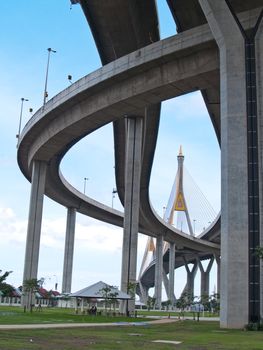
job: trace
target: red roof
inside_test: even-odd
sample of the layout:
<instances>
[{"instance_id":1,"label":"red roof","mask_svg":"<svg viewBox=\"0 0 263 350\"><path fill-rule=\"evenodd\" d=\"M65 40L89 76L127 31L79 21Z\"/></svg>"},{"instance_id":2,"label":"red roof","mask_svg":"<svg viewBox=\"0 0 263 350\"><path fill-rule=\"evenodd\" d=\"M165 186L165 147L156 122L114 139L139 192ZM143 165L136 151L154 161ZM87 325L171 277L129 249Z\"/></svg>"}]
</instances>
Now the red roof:
<instances>
[{"instance_id":1,"label":"red roof","mask_svg":"<svg viewBox=\"0 0 263 350\"><path fill-rule=\"evenodd\" d=\"M38 293L42 296L40 297L47 298L48 298L50 292L52 292L52 296L57 296L61 294L57 291L47 291L47 290L43 288L39 288Z\"/></svg>"}]
</instances>

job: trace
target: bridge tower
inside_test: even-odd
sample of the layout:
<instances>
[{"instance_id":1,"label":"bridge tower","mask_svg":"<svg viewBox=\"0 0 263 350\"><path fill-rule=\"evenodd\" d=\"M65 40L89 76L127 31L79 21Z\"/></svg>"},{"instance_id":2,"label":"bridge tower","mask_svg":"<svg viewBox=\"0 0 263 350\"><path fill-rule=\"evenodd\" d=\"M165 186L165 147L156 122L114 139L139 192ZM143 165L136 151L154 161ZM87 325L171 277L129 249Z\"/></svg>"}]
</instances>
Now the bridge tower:
<instances>
[{"instance_id":1,"label":"bridge tower","mask_svg":"<svg viewBox=\"0 0 263 350\"><path fill-rule=\"evenodd\" d=\"M163 219L170 224L173 225L174 219L174 215L175 211L183 214L184 212L189 232L189 234L194 237L194 233L190 218L184 193L183 179L184 169L184 156L182 150L182 146L180 146L179 152L177 157L178 163L178 167L175 179L164 215ZM141 296L141 300L145 303L147 302L148 292L144 287L141 282L141 277L143 273L153 260L157 260L156 261L155 269L159 265L158 258L156 251L156 242L153 237L149 237L147 241L143 258L141 265L140 272L138 277ZM174 290L174 265L175 253L173 253L173 257L170 258L169 279L169 283L164 283L167 295L170 300L175 301ZM159 273L157 281L155 277L155 289L162 290L161 286L163 279L161 276L167 275L164 271L163 274ZM162 250L164 255L167 251L169 249L174 252L175 249L171 249L170 244L166 242L164 242ZM161 300L159 300L157 304L161 304ZM162 299L159 294L158 299ZM179 227L176 228L180 229Z\"/></svg>"},{"instance_id":2,"label":"bridge tower","mask_svg":"<svg viewBox=\"0 0 263 350\"><path fill-rule=\"evenodd\" d=\"M190 235L193 236L194 234L193 228L191 222L184 193L183 179L184 173L184 156L182 150L182 146L180 146L179 153L177 157L178 163L178 167L174 185L172 190L170 196L164 217L165 221L172 225L174 222L174 213L177 212L184 213L185 215L188 228ZM177 228L182 230L182 226Z\"/></svg>"}]
</instances>

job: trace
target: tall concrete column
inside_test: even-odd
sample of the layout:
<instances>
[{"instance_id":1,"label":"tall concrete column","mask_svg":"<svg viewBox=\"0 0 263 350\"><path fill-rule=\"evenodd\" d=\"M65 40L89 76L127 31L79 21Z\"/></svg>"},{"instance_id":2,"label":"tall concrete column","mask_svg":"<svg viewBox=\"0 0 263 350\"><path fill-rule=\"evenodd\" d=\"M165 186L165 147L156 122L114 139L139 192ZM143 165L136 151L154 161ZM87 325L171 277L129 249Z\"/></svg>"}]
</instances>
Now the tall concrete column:
<instances>
[{"instance_id":1,"label":"tall concrete column","mask_svg":"<svg viewBox=\"0 0 263 350\"><path fill-rule=\"evenodd\" d=\"M249 322L251 309L255 304L254 298L249 295L251 285L249 270L250 264L248 250L250 242L249 238L260 228L253 224L258 220L258 209L254 210L257 206L258 195L254 194L248 195L250 190L256 189L258 179L256 173L251 175L250 169L254 170L254 162L256 158L248 163L248 159L252 159L257 147L255 130L248 131L251 125L255 127L256 115L249 114L247 95L246 74L246 55L244 33L237 18L229 7L229 2L224 0L199 0L219 49L220 58L221 120L221 175L222 181L221 216L221 308L220 323L222 327L241 328Z\"/></svg>"},{"instance_id":2,"label":"tall concrete column","mask_svg":"<svg viewBox=\"0 0 263 350\"><path fill-rule=\"evenodd\" d=\"M76 213L76 209L74 208L68 208L67 213L67 217L66 236L65 240L64 259L63 272L62 289L62 293L70 293L71 291L72 278L73 262L74 249L75 231Z\"/></svg>"},{"instance_id":3,"label":"tall concrete column","mask_svg":"<svg viewBox=\"0 0 263 350\"><path fill-rule=\"evenodd\" d=\"M188 293L188 295L193 296L194 296L194 281L197 271L197 269L198 265L196 260L193 264L192 270L190 270L189 266L185 258L183 256L184 264L187 274L187 282L185 287L183 291L183 293Z\"/></svg>"},{"instance_id":4,"label":"tall concrete column","mask_svg":"<svg viewBox=\"0 0 263 350\"><path fill-rule=\"evenodd\" d=\"M209 284L210 272L214 261L214 257L211 258L206 269L207 270L205 270L199 257L197 257L197 260L201 276L201 289L200 287L201 296L209 296L210 282Z\"/></svg>"},{"instance_id":5,"label":"tall concrete column","mask_svg":"<svg viewBox=\"0 0 263 350\"><path fill-rule=\"evenodd\" d=\"M169 289L168 298L171 302L171 305L174 306L175 302L174 286L174 282L175 264L175 243L170 243L169 258Z\"/></svg>"},{"instance_id":6,"label":"tall concrete column","mask_svg":"<svg viewBox=\"0 0 263 350\"><path fill-rule=\"evenodd\" d=\"M163 263L163 236L159 235L161 236L157 236L156 241L156 255L155 274L155 297L156 299L155 304L155 308L157 309L161 309L162 293L162 283Z\"/></svg>"},{"instance_id":7,"label":"tall concrete column","mask_svg":"<svg viewBox=\"0 0 263 350\"><path fill-rule=\"evenodd\" d=\"M42 219L43 204L45 185L46 172L47 164L42 161L34 161L33 163L31 183L31 190L29 212L27 234L26 247L24 267L23 282L33 278L37 279L38 267L40 244L41 227ZM30 307L30 303L35 301L31 297L30 292L23 292L24 296L22 298L22 305L28 308Z\"/></svg>"},{"instance_id":8,"label":"tall concrete column","mask_svg":"<svg viewBox=\"0 0 263 350\"><path fill-rule=\"evenodd\" d=\"M215 258L217 265L217 294L221 295L219 294L221 294L220 287L221 289L220 284L221 266L221 261L220 256L216 255Z\"/></svg>"},{"instance_id":9,"label":"tall concrete column","mask_svg":"<svg viewBox=\"0 0 263 350\"><path fill-rule=\"evenodd\" d=\"M147 305L148 297L148 291L149 289L142 285L142 284L139 280L140 295L141 293L140 301L146 305Z\"/></svg>"},{"instance_id":10,"label":"tall concrete column","mask_svg":"<svg viewBox=\"0 0 263 350\"><path fill-rule=\"evenodd\" d=\"M260 193L261 194L260 199L260 246L263 247L263 200L262 196L263 190L263 21L261 20L256 36L255 40L256 58L257 84L257 99L258 103L259 137L259 165L260 169L259 173ZM260 262L260 313L261 319L263 319L263 259Z\"/></svg>"},{"instance_id":11,"label":"tall concrete column","mask_svg":"<svg viewBox=\"0 0 263 350\"><path fill-rule=\"evenodd\" d=\"M141 162L142 154L142 143L143 123L143 119L139 117L126 117L127 125L126 160L125 171L125 184L124 217L124 228L123 237L122 258L121 285L121 291L128 292L131 285L136 283L137 246L138 237L139 221L140 191ZM121 303L120 309L122 313L133 311L135 306L135 301L133 300L126 303Z\"/></svg>"},{"instance_id":12,"label":"tall concrete column","mask_svg":"<svg viewBox=\"0 0 263 350\"><path fill-rule=\"evenodd\" d=\"M164 266L163 267L162 276L162 280L165 290L167 297L168 299L169 291L169 280L166 272Z\"/></svg>"}]
</instances>

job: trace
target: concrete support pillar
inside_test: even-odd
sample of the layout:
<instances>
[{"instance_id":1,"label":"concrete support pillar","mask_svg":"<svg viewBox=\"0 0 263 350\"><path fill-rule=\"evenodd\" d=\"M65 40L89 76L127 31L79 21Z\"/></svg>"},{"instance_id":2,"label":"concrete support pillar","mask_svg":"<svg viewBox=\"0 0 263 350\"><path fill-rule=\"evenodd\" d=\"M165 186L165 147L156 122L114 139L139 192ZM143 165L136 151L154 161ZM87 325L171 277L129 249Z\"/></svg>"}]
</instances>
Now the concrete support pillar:
<instances>
[{"instance_id":1,"label":"concrete support pillar","mask_svg":"<svg viewBox=\"0 0 263 350\"><path fill-rule=\"evenodd\" d=\"M41 227L42 219L43 204L45 184L46 172L47 166L45 162L39 161L34 161L33 164L31 184L31 190L29 212L27 234L24 268L23 282L33 278L37 279L38 267L40 244ZM34 303L34 298L30 294L30 292L24 292L21 305L30 308L30 303Z\"/></svg>"},{"instance_id":2,"label":"concrete support pillar","mask_svg":"<svg viewBox=\"0 0 263 350\"><path fill-rule=\"evenodd\" d=\"M174 282L175 264L175 243L170 243L169 258L169 287L168 298L171 302L171 305L174 306L175 302L174 286Z\"/></svg>"},{"instance_id":3,"label":"concrete support pillar","mask_svg":"<svg viewBox=\"0 0 263 350\"><path fill-rule=\"evenodd\" d=\"M220 256L217 256L216 254L215 258L217 265L217 294L221 295L219 294L221 294L220 289L220 284L221 268L221 261Z\"/></svg>"},{"instance_id":4,"label":"concrete support pillar","mask_svg":"<svg viewBox=\"0 0 263 350\"><path fill-rule=\"evenodd\" d=\"M81 313L84 314L84 298L81 298Z\"/></svg>"},{"instance_id":5,"label":"concrete support pillar","mask_svg":"<svg viewBox=\"0 0 263 350\"><path fill-rule=\"evenodd\" d=\"M168 299L169 287L169 280L166 272L163 266L162 276L162 280L165 290L165 291Z\"/></svg>"},{"instance_id":6,"label":"concrete support pillar","mask_svg":"<svg viewBox=\"0 0 263 350\"><path fill-rule=\"evenodd\" d=\"M183 293L187 293L190 296L194 296L194 281L197 271L197 269L198 265L196 260L193 265L192 270L190 270L189 266L185 258L183 256L185 268L187 273L187 282L185 287L183 291Z\"/></svg>"},{"instance_id":7,"label":"concrete support pillar","mask_svg":"<svg viewBox=\"0 0 263 350\"><path fill-rule=\"evenodd\" d=\"M200 291L201 297L204 296L208 296L211 294L209 293L210 285L209 280L210 276L210 272L214 261L214 257L211 258L209 262L206 270L205 270L199 257L197 257L197 260L201 276L201 286Z\"/></svg>"},{"instance_id":8,"label":"concrete support pillar","mask_svg":"<svg viewBox=\"0 0 263 350\"><path fill-rule=\"evenodd\" d=\"M147 305L148 297L148 288L145 287L145 285L144 287L140 281L139 283L140 293L141 297L140 295L140 301L146 305Z\"/></svg>"},{"instance_id":9,"label":"concrete support pillar","mask_svg":"<svg viewBox=\"0 0 263 350\"><path fill-rule=\"evenodd\" d=\"M67 217L66 236L65 240L64 259L63 272L62 289L62 293L70 293L71 291L72 275L73 265L74 245L75 231L76 213L76 209L74 208L68 208L67 213Z\"/></svg>"},{"instance_id":10,"label":"concrete support pillar","mask_svg":"<svg viewBox=\"0 0 263 350\"><path fill-rule=\"evenodd\" d=\"M259 171L260 197L260 246L263 247L263 199L262 195L263 191L263 21L261 20L255 39L256 68L257 76L257 96L258 106L259 144L259 167L260 171ZM263 259L260 262L260 316L263 320Z\"/></svg>"},{"instance_id":11,"label":"concrete support pillar","mask_svg":"<svg viewBox=\"0 0 263 350\"><path fill-rule=\"evenodd\" d=\"M77 315L78 311L78 298L74 298L74 304L75 312Z\"/></svg>"},{"instance_id":12,"label":"concrete support pillar","mask_svg":"<svg viewBox=\"0 0 263 350\"><path fill-rule=\"evenodd\" d=\"M241 328L248 323L248 282L249 278L248 271L248 169L247 134L246 78L245 63L245 50L244 39L238 25L230 11L225 0L199 0L201 6L219 48L220 58L221 118L221 175L222 181L221 216L221 310L220 323L222 327Z\"/></svg>"},{"instance_id":13,"label":"concrete support pillar","mask_svg":"<svg viewBox=\"0 0 263 350\"><path fill-rule=\"evenodd\" d=\"M162 293L162 283L163 263L163 237L161 236L157 236L156 241L156 255L155 274L155 297L156 299L155 304L155 308L157 309L161 309Z\"/></svg>"},{"instance_id":14,"label":"concrete support pillar","mask_svg":"<svg viewBox=\"0 0 263 350\"><path fill-rule=\"evenodd\" d=\"M121 290L128 293L131 285L136 283L137 248L139 221L140 189L141 164L142 152L143 119L139 117L127 117L127 131L126 154L125 177L124 224L122 258L121 287ZM127 313L135 310L135 300L121 303L120 309L122 313Z\"/></svg>"}]
</instances>

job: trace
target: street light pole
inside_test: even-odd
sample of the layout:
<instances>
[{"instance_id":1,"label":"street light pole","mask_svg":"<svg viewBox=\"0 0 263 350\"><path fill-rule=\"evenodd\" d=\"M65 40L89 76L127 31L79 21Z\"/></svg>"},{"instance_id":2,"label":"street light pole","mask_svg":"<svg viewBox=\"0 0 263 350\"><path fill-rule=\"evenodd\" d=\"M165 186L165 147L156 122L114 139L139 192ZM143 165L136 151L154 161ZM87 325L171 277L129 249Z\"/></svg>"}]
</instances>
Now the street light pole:
<instances>
[{"instance_id":1,"label":"street light pole","mask_svg":"<svg viewBox=\"0 0 263 350\"><path fill-rule=\"evenodd\" d=\"M112 209L113 207L113 201L115 197L115 195L117 192L116 188L113 188L112 193Z\"/></svg>"},{"instance_id":2,"label":"street light pole","mask_svg":"<svg viewBox=\"0 0 263 350\"><path fill-rule=\"evenodd\" d=\"M193 232L195 236L195 227L196 219L193 219Z\"/></svg>"},{"instance_id":3,"label":"street light pole","mask_svg":"<svg viewBox=\"0 0 263 350\"><path fill-rule=\"evenodd\" d=\"M84 191L83 191L85 196L86 193L86 181L90 180L88 179L90 178L84 177Z\"/></svg>"},{"instance_id":4,"label":"street light pole","mask_svg":"<svg viewBox=\"0 0 263 350\"><path fill-rule=\"evenodd\" d=\"M16 136L16 138L19 138L21 130L22 117L23 113L23 107L24 101L29 101L29 100L22 97L21 100L21 107L20 112L19 125L18 132Z\"/></svg>"},{"instance_id":5,"label":"street light pole","mask_svg":"<svg viewBox=\"0 0 263 350\"><path fill-rule=\"evenodd\" d=\"M55 291L57 291L58 285L58 279L57 275L53 275L55 278Z\"/></svg>"},{"instance_id":6,"label":"street light pole","mask_svg":"<svg viewBox=\"0 0 263 350\"><path fill-rule=\"evenodd\" d=\"M46 49L48 50L48 56L47 65L46 74L45 81L44 94L43 105L45 105L47 97L48 97L47 86L48 78L49 66L50 58L50 54L51 52L56 53L56 51L50 48Z\"/></svg>"},{"instance_id":7,"label":"street light pole","mask_svg":"<svg viewBox=\"0 0 263 350\"><path fill-rule=\"evenodd\" d=\"M163 219L165 219L165 218L166 208L167 210L166 206L163 206Z\"/></svg>"},{"instance_id":8,"label":"street light pole","mask_svg":"<svg viewBox=\"0 0 263 350\"><path fill-rule=\"evenodd\" d=\"M68 75L68 80L71 85L72 83L72 75Z\"/></svg>"}]
</instances>

